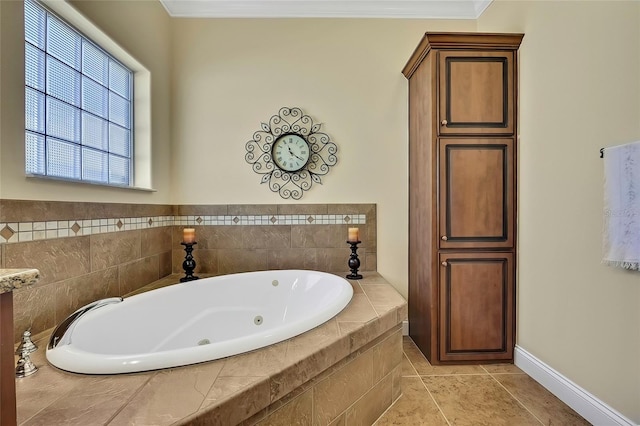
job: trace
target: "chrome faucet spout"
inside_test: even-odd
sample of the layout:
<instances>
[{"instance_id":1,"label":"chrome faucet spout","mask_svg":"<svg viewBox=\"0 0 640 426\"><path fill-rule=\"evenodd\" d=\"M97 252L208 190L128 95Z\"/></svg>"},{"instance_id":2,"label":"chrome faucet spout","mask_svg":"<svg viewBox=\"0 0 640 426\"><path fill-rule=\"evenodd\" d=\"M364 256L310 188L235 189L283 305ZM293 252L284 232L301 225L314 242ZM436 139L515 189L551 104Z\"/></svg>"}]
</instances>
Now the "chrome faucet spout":
<instances>
[{"instance_id":1,"label":"chrome faucet spout","mask_svg":"<svg viewBox=\"0 0 640 426\"><path fill-rule=\"evenodd\" d=\"M67 331L72 328L79 318L89 312L110 304L122 302L124 299L121 297L115 297L111 298L106 298L90 303L79 309L69 316L56 327L51 336L47 348L52 349L61 343Z\"/></svg>"}]
</instances>

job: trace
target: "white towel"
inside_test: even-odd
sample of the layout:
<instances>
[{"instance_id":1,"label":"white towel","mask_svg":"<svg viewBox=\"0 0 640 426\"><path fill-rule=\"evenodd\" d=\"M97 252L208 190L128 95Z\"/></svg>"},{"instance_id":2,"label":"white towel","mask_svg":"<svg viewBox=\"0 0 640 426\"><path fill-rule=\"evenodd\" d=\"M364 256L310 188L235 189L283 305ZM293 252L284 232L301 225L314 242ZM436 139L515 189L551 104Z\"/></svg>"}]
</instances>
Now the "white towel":
<instances>
[{"instance_id":1,"label":"white towel","mask_svg":"<svg viewBox=\"0 0 640 426\"><path fill-rule=\"evenodd\" d=\"M631 270L640 270L640 141L604 149L604 219L603 242L603 263Z\"/></svg>"}]
</instances>

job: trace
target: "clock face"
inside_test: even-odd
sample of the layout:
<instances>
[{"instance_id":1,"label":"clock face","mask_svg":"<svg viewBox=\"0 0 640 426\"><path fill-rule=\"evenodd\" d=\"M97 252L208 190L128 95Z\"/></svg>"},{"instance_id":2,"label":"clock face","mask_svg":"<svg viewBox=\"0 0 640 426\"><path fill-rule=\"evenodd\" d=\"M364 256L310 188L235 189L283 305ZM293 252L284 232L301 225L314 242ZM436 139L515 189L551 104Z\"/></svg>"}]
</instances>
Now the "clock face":
<instances>
[{"instance_id":1,"label":"clock face","mask_svg":"<svg viewBox=\"0 0 640 426\"><path fill-rule=\"evenodd\" d=\"M296 134L287 134L278 138L273 144L272 154L274 163L283 170L290 172L294 172L303 168L308 162L310 153L308 144L302 137Z\"/></svg>"}]
</instances>

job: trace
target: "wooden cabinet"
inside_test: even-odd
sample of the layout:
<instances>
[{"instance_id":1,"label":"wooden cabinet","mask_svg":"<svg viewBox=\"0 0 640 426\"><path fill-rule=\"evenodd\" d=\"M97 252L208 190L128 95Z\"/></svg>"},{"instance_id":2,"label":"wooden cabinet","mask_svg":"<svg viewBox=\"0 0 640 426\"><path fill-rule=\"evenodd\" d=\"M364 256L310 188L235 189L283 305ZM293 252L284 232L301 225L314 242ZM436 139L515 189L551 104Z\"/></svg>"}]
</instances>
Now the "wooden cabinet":
<instances>
[{"instance_id":1,"label":"wooden cabinet","mask_svg":"<svg viewBox=\"0 0 640 426\"><path fill-rule=\"evenodd\" d=\"M441 267L439 283L440 326L439 333L439 361L502 360L512 360L514 322L514 284L513 253L493 252L469 252L444 253L440 255Z\"/></svg>"},{"instance_id":2,"label":"wooden cabinet","mask_svg":"<svg viewBox=\"0 0 640 426\"><path fill-rule=\"evenodd\" d=\"M411 336L432 364L503 361L512 360L515 341L515 289L517 170L517 51L523 35L513 34L426 33L403 70L409 81L409 328Z\"/></svg>"},{"instance_id":3,"label":"wooden cabinet","mask_svg":"<svg viewBox=\"0 0 640 426\"><path fill-rule=\"evenodd\" d=\"M474 51L440 51L439 56L439 93L441 94L439 103L440 135L479 134L514 134L514 86L513 82L514 52Z\"/></svg>"},{"instance_id":4,"label":"wooden cabinet","mask_svg":"<svg viewBox=\"0 0 640 426\"><path fill-rule=\"evenodd\" d=\"M514 200L515 196L513 151L514 143L513 138L443 138L438 140L439 150L437 159L439 172L439 200L438 209L440 236L439 247L443 249L464 248L510 248L514 246Z\"/></svg>"},{"instance_id":5,"label":"wooden cabinet","mask_svg":"<svg viewBox=\"0 0 640 426\"><path fill-rule=\"evenodd\" d=\"M13 292L0 293L0 425L5 426L11 426L16 425L16 415L17 411L16 402L15 375L14 341L13 318Z\"/></svg>"}]
</instances>

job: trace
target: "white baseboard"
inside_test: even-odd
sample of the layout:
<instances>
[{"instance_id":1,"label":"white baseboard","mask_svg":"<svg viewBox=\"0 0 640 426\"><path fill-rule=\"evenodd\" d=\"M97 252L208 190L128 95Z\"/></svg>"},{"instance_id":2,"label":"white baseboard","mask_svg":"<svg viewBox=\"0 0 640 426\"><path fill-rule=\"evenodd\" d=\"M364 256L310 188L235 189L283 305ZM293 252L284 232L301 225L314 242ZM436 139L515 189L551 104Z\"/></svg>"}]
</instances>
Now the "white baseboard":
<instances>
[{"instance_id":1,"label":"white baseboard","mask_svg":"<svg viewBox=\"0 0 640 426\"><path fill-rule=\"evenodd\" d=\"M402 332L403 336L408 336L409 334L409 325L408 320L404 320L402 323Z\"/></svg>"},{"instance_id":2,"label":"white baseboard","mask_svg":"<svg viewBox=\"0 0 640 426\"><path fill-rule=\"evenodd\" d=\"M514 364L521 369L592 424L599 426L617 425L626 426L639 426L605 403L561 374L519 346L515 347Z\"/></svg>"}]
</instances>

